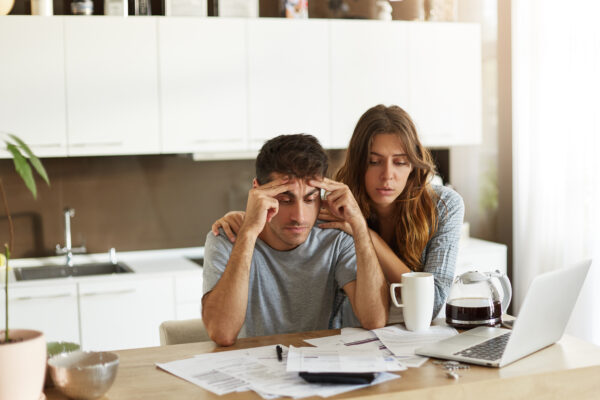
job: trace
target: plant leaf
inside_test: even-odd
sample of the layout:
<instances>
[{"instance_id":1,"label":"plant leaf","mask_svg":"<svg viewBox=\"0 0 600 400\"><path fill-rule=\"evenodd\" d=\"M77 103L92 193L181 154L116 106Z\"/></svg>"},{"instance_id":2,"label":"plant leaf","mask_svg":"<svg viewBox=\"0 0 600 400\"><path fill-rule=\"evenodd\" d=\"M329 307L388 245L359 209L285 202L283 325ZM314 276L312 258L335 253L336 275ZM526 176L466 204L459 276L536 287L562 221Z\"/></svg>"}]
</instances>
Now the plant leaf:
<instances>
[{"instance_id":1,"label":"plant leaf","mask_svg":"<svg viewBox=\"0 0 600 400\"><path fill-rule=\"evenodd\" d=\"M27 155L31 164L46 183L50 185L49 179L46 171L39 159L35 155L32 151L27 144L14 134L8 134L8 136L12 138L17 144Z\"/></svg>"},{"instance_id":2,"label":"plant leaf","mask_svg":"<svg viewBox=\"0 0 600 400\"><path fill-rule=\"evenodd\" d=\"M35 181L33 175L32 170L27 160L21 153L17 147L13 144L7 143L7 150L13 154L13 159L16 171L18 172L27 187L31 192L34 198L37 198L37 191Z\"/></svg>"}]
</instances>

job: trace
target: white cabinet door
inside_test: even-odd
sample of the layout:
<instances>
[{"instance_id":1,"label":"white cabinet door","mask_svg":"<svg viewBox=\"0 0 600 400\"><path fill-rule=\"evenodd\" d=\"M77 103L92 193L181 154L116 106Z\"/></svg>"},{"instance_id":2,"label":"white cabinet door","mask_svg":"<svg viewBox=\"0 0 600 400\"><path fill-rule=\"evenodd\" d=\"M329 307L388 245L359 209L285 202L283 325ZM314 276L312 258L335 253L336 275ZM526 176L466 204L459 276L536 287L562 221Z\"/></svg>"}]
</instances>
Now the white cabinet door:
<instances>
[{"instance_id":1,"label":"white cabinet door","mask_svg":"<svg viewBox=\"0 0 600 400\"><path fill-rule=\"evenodd\" d=\"M301 133L308 133L317 137L326 148L330 145L330 132L329 55L328 22L323 20L289 20L275 19L248 19L248 51L249 111L248 120L250 143L250 148L255 150L261 147L265 140L282 134Z\"/></svg>"},{"instance_id":2,"label":"white cabinet door","mask_svg":"<svg viewBox=\"0 0 600 400\"><path fill-rule=\"evenodd\" d=\"M195 318L201 318L201 310L202 288L203 281L202 270L192 273L180 273L175 276L176 319L181 320Z\"/></svg>"},{"instance_id":3,"label":"white cabinet door","mask_svg":"<svg viewBox=\"0 0 600 400\"><path fill-rule=\"evenodd\" d=\"M159 20L159 60L162 125L162 153L183 153L245 150L247 134L247 113L246 24L245 20L232 19L182 18L164 18Z\"/></svg>"},{"instance_id":4,"label":"white cabinet door","mask_svg":"<svg viewBox=\"0 0 600 400\"><path fill-rule=\"evenodd\" d=\"M159 333L158 329L161 322L174 319L174 303L172 278L142 278L138 275L135 280L122 278L114 281L90 282L79 282L82 347L87 350L109 350L155 346L159 346Z\"/></svg>"},{"instance_id":5,"label":"white cabinet door","mask_svg":"<svg viewBox=\"0 0 600 400\"><path fill-rule=\"evenodd\" d=\"M63 21L59 18L52 18L25 16L9 16L0 18L0 131L13 133L25 140L38 156L66 156L67 152L66 143L64 57L63 34ZM7 157L9 153L1 149L0 157Z\"/></svg>"},{"instance_id":6,"label":"white cabinet door","mask_svg":"<svg viewBox=\"0 0 600 400\"><path fill-rule=\"evenodd\" d=\"M71 284L51 285L35 287L9 287L9 329L35 329L43 332L47 341L64 341L80 343L78 315L77 292L76 283ZM4 329L5 312L4 291L1 290L0 311L1 325Z\"/></svg>"},{"instance_id":7,"label":"white cabinet door","mask_svg":"<svg viewBox=\"0 0 600 400\"><path fill-rule=\"evenodd\" d=\"M346 148L357 121L366 110L378 104L390 105L394 104L406 108L408 104L408 85L409 75L407 55L407 23L397 22L383 23L379 21L331 21L331 53L332 127L333 137L332 148Z\"/></svg>"},{"instance_id":8,"label":"white cabinet door","mask_svg":"<svg viewBox=\"0 0 600 400\"><path fill-rule=\"evenodd\" d=\"M159 141L159 125L156 18L85 17L65 17L66 83L67 87L69 155L101 155L158 153L160 148Z\"/></svg>"},{"instance_id":9,"label":"white cabinet door","mask_svg":"<svg viewBox=\"0 0 600 400\"><path fill-rule=\"evenodd\" d=\"M411 23L409 33L410 106L408 111L414 119L423 143L428 146L441 146L477 144L481 141L482 120L481 95L481 40L480 27L476 24L428 23Z\"/></svg>"}]
</instances>

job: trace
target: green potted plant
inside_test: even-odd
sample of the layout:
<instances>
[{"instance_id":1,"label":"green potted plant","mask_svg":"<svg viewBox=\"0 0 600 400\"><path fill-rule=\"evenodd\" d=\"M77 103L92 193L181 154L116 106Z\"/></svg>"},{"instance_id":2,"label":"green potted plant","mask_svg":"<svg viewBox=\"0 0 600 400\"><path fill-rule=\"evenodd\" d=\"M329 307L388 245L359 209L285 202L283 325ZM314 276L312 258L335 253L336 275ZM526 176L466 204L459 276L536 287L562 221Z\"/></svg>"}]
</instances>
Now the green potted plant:
<instances>
[{"instance_id":1,"label":"green potted plant","mask_svg":"<svg viewBox=\"0 0 600 400\"><path fill-rule=\"evenodd\" d=\"M9 263L14 240L13 222L9 211L7 198L2 178L0 176L0 196L9 226L8 243L4 243L3 249L5 265L4 276L5 308L5 330L0 332L0 399L23 400L36 400L40 398L44 382L46 362L46 345L43 333L35 330L13 329L9 331L9 299L8 295L9 283ZM49 184L48 176L41 162L21 139L12 134L0 132L2 141L5 145L13 160L15 168L34 198L38 198L34 174L34 169L44 181Z\"/></svg>"}]
</instances>

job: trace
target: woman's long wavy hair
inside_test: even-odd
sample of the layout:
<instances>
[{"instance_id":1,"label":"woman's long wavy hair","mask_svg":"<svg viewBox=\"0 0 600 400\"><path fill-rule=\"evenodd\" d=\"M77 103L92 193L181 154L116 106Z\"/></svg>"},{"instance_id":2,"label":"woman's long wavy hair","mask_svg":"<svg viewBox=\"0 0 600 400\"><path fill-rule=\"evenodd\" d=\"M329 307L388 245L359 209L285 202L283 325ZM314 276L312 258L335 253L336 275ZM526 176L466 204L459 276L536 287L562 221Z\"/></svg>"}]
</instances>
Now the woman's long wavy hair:
<instances>
[{"instance_id":1,"label":"woman's long wavy hair","mask_svg":"<svg viewBox=\"0 0 600 400\"><path fill-rule=\"evenodd\" d=\"M427 244L437 229L438 218L436 207L438 197L431 187L430 181L435 172L435 167L431 154L420 142L412 119L401 107L378 105L366 111L358 121L349 144L345 161L336 175L336 179L348 185L355 197L370 227L376 231L380 231L378 218L374 210L373 204L366 191L365 177L373 139L378 134L395 134L401 139L412 168L403 191L395 201L394 223L395 231L392 243L388 243L401 260L412 270L417 271L422 268L421 256Z\"/></svg>"}]
</instances>

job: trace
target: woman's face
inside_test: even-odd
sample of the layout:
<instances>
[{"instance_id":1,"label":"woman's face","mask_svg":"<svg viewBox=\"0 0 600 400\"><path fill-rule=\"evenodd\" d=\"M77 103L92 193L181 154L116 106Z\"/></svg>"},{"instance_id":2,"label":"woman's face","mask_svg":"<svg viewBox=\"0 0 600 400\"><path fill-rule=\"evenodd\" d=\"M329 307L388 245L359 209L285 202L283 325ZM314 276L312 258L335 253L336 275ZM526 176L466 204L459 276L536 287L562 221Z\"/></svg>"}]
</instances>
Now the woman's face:
<instances>
[{"instance_id":1,"label":"woman's face","mask_svg":"<svg viewBox=\"0 0 600 400\"><path fill-rule=\"evenodd\" d=\"M365 176L365 183L368 196L374 204L378 212L385 211L403 191L412 168L401 140L396 134L384 134L376 134L373 139L371 150L369 155L367 168Z\"/></svg>"}]
</instances>

